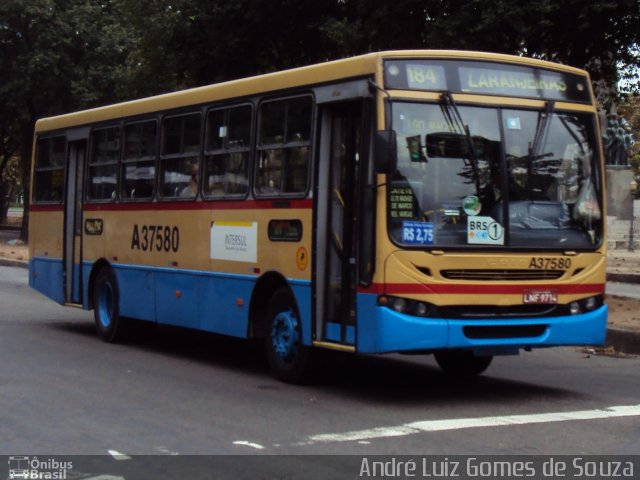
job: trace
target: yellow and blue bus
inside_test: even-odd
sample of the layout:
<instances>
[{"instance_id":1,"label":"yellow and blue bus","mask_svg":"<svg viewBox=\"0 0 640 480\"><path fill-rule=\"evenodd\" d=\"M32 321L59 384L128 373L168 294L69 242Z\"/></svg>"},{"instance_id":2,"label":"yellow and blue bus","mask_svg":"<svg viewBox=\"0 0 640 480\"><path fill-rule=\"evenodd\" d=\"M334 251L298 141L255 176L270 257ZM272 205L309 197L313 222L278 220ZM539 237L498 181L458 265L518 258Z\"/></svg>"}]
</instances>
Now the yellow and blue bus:
<instances>
[{"instance_id":1,"label":"yellow and blue bus","mask_svg":"<svg viewBox=\"0 0 640 480\"><path fill-rule=\"evenodd\" d=\"M539 347L603 344L606 330L604 169L594 95L586 71L523 57L463 51L393 51L372 54L157 96L39 120L35 130L30 221L30 286L62 304L93 309L98 336L109 342L122 339L134 319L246 338L263 338L275 376L286 381L300 381L315 347L365 353L433 353L442 370L455 376L483 373L495 355L509 355Z\"/></svg>"}]
</instances>

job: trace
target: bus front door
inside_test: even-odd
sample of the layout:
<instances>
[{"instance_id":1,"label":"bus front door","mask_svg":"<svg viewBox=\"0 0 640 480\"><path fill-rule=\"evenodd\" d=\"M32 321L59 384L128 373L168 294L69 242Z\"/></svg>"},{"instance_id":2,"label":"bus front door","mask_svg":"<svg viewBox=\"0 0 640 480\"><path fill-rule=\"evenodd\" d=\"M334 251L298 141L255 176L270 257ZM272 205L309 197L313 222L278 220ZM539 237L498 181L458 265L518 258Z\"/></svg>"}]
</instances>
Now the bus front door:
<instances>
[{"instance_id":1,"label":"bus front door","mask_svg":"<svg viewBox=\"0 0 640 480\"><path fill-rule=\"evenodd\" d=\"M82 292L82 208L84 168L87 144L87 140L68 141L68 149L66 189L64 208L64 255L63 264L64 286L64 295L65 303L79 305L83 303Z\"/></svg>"},{"instance_id":2,"label":"bus front door","mask_svg":"<svg viewBox=\"0 0 640 480\"><path fill-rule=\"evenodd\" d=\"M315 283L316 287L315 304L315 341L334 343L350 346L355 345L356 329L356 310L355 305L357 276L356 239L356 210L358 167L361 127L361 102L349 102L340 104L323 106L320 114L321 130L320 158L317 176L317 217L315 267Z\"/></svg>"}]
</instances>

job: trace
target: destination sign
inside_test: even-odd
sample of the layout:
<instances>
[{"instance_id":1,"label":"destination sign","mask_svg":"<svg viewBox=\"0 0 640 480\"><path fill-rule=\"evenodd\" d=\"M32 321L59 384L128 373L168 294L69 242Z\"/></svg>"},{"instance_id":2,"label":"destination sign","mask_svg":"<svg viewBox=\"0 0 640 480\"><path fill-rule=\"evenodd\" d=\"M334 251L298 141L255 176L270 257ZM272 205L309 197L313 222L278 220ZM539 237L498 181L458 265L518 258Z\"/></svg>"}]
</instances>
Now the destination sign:
<instances>
[{"instance_id":1,"label":"destination sign","mask_svg":"<svg viewBox=\"0 0 640 480\"><path fill-rule=\"evenodd\" d=\"M461 90L467 92L475 92L501 95L535 97L561 100L565 98L569 88L568 80L564 75L557 73L543 73L539 70L524 69L512 70L501 70L493 68L470 68L460 67L459 71Z\"/></svg>"},{"instance_id":2,"label":"destination sign","mask_svg":"<svg viewBox=\"0 0 640 480\"><path fill-rule=\"evenodd\" d=\"M385 86L390 89L429 90L531 98L565 101L590 102L590 90L585 76L532 67L495 62L444 60L390 60L385 63Z\"/></svg>"}]
</instances>

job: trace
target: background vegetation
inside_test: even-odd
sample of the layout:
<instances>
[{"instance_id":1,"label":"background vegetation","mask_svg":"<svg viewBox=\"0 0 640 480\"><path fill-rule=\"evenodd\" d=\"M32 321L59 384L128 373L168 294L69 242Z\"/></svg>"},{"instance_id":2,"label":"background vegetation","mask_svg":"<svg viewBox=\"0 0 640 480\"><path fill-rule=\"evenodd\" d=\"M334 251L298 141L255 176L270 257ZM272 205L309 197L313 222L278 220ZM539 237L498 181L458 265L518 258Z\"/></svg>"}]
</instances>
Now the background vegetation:
<instances>
[{"instance_id":1,"label":"background vegetation","mask_svg":"<svg viewBox=\"0 0 640 480\"><path fill-rule=\"evenodd\" d=\"M622 75L629 75L628 89L637 92L640 36L640 9L638 0L379 0L1 0L0 11L0 207L4 207L9 188L16 183L27 189L33 127L37 118L139 97L379 50L417 48L470 49L527 55L588 69L603 109L609 111L621 100L617 87ZM638 112L638 98L631 94L627 112ZM634 132L638 132L638 121L632 121Z\"/></svg>"}]
</instances>

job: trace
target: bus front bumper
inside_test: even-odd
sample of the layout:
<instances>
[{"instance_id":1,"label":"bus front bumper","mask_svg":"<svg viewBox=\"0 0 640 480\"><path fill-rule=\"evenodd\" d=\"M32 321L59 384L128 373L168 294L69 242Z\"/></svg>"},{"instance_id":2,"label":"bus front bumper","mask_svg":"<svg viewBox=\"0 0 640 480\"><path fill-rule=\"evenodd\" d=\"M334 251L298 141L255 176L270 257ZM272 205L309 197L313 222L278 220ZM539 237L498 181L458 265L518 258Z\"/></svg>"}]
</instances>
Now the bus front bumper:
<instances>
[{"instance_id":1,"label":"bus front bumper","mask_svg":"<svg viewBox=\"0 0 640 480\"><path fill-rule=\"evenodd\" d=\"M509 319L475 319L471 320L436 318L426 318L398 313L389 308L377 305L374 296L360 295L358 299L360 306L366 306L358 319L357 350L364 353L403 352L440 350L445 349L471 349L479 353L495 355L502 354L515 354L521 349L561 346L603 345L605 340L608 307L604 305L590 312L575 315L558 317L540 317Z\"/></svg>"}]
</instances>

